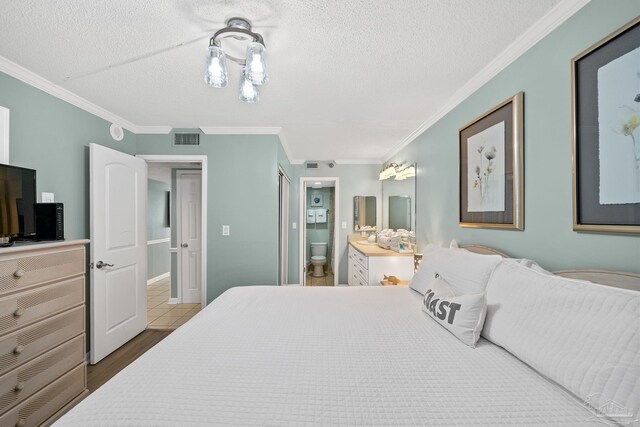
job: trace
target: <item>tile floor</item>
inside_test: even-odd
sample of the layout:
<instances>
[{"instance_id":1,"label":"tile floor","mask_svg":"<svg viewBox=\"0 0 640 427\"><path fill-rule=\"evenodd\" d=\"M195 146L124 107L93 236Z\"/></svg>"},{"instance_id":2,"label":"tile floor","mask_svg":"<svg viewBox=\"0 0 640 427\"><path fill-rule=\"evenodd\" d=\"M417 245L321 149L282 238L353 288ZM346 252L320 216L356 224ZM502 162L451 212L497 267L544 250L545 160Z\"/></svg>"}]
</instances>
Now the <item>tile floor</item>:
<instances>
[{"instance_id":1,"label":"tile floor","mask_svg":"<svg viewBox=\"0 0 640 427\"><path fill-rule=\"evenodd\" d=\"M331 267L327 267L327 270L324 277L313 277L311 273L312 272L308 272L306 276L306 286L334 286L334 275L331 269Z\"/></svg>"},{"instance_id":2,"label":"tile floor","mask_svg":"<svg viewBox=\"0 0 640 427\"><path fill-rule=\"evenodd\" d=\"M196 314L201 308L201 304L167 304L170 296L170 279L167 278L152 284L147 287L147 309L148 329L152 329L173 330L183 324Z\"/></svg>"}]
</instances>

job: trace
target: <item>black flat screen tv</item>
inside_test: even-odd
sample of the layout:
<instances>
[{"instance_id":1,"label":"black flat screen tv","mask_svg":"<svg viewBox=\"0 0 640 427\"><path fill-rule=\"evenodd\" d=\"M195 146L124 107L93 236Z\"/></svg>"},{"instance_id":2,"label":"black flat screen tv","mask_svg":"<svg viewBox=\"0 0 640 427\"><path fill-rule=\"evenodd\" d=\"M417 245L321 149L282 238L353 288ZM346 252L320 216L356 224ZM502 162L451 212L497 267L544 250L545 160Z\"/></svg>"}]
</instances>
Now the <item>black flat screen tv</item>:
<instances>
[{"instance_id":1,"label":"black flat screen tv","mask_svg":"<svg viewBox=\"0 0 640 427\"><path fill-rule=\"evenodd\" d=\"M1 164L0 165L0 237L4 238L27 237L35 235L35 210L34 206L36 202L36 170Z\"/></svg>"}]
</instances>

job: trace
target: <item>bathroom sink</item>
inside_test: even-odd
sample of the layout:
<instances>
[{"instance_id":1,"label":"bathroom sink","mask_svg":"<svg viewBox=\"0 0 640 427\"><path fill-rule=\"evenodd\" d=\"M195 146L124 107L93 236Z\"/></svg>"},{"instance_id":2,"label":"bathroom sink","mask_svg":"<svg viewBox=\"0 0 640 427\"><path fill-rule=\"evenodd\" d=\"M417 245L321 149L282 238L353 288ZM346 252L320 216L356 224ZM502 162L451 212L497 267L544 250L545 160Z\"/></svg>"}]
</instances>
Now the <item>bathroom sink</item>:
<instances>
[{"instance_id":1,"label":"bathroom sink","mask_svg":"<svg viewBox=\"0 0 640 427\"><path fill-rule=\"evenodd\" d=\"M367 240L359 240L355 243L362 245L369 245L373 246L377 245L377 242L370 242Z\"/></svg>"}]
</instances>

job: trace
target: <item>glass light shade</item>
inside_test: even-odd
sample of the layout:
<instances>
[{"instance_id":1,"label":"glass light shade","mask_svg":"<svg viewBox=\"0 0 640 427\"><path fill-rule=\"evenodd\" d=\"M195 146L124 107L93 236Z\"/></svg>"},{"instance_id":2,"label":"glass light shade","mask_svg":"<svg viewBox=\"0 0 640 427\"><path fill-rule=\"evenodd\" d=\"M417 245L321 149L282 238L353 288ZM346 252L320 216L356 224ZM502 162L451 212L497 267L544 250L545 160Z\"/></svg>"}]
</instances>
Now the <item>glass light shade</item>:
<instances>
[{"instance_id":1,"label":"glass light shade","mask_svg":"<svg viewBox=\"0 0 640 427\"><path fill-rule=\"evenodd\" d=\"M249 103L255 103L259 101L259 93L257 87L250 81L248 79L246 75L246 68L241 72L240 87L240 100Z\"/></svg>"},{"instance_id":2,"label":"glass light shade","mask_svg":"<svg viewBox=\"0 0 640 427\"><path fill-rule=\"evenodd\" d=\"M268 76L266 62L266 48L261 43L255 42L248 43L246 54L246 61L247 79L255 85L260 85L265 84L268 80Z\"/></svg>"},{"instance_id":3,"label":"glass light shade","mask_svg":"<svg viewBox=\"0 0 640 427\"><path fill-rule=\"evenodd\" d=\"M222 88L227 86L228 82L226 56L224 52L220 47L213 45L208 47L206 59L205 81L207 84L216 88Z\"/></svg>"}]
</instances>

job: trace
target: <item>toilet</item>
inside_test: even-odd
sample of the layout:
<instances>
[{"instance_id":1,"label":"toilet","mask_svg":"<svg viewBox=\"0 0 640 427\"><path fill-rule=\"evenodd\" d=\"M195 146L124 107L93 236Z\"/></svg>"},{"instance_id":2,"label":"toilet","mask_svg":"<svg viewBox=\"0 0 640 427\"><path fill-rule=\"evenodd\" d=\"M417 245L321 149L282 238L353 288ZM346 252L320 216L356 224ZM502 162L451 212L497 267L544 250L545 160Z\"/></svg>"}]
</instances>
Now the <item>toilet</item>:
<instances>
[{"instance_id":1,"label":"toilet","mask_svg":"<svg viewBox=\"0 0 640 427\"><path fill-rule=\"evenodd\" d=\"M326 242L310 242L311 250L311 258L310 256L311 263L314 267L312 274L313 277L324 277L324 265L326 264L327 244Z\"/></svg>"}]
</instances>

